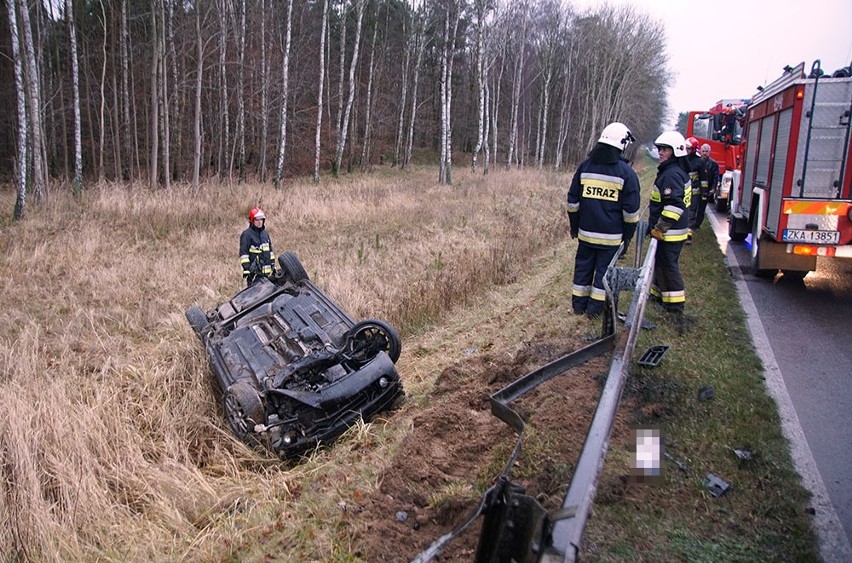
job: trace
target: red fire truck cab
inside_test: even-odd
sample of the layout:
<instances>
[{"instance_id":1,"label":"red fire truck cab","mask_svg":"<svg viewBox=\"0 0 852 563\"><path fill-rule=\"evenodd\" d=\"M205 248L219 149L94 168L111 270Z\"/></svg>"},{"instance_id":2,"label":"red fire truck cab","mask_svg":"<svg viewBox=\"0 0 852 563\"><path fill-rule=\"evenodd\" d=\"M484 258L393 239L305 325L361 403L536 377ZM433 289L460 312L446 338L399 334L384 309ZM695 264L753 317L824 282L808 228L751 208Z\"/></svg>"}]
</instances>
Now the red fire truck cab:
<instances>
[{"instance_id":1,"label":"red fire truck cab","mask_svg":"<svg viewBox=\"0 0 852 563\"><path fill-rule=\"evenodd\" d=\"M711 147L711 157L719 164L720 180L715 199L717 211L727 211L729 195L733 185L740 180L738 172L741 166L742 123L749 100L741 99L724 99L719 101L708 111L690 111L687 122L687 137L695 137L702 145L706 143Z\"/></svg>"}]
</instances>

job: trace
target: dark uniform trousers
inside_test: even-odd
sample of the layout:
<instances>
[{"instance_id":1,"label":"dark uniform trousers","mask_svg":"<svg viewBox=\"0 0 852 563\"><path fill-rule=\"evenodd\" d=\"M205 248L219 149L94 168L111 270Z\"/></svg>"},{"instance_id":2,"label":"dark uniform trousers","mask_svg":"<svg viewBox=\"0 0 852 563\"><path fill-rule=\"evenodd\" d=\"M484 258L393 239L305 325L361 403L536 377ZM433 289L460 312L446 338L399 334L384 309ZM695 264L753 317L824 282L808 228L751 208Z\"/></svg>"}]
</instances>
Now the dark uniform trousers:
<instances>
[{"instance_id":1,"label":"dark uniform trousers","mask_svg":"<svg viewBox=\"0 0 852 563\"><path fill-rule=\"evenodd\" d=\"M665 309L674 312L683 312L685 299L685 288L682 276L679 269L678 260L684 244L682 241L672 242L658 241L655 259L654 275L650 291L651 295L661 301Z\"/></svg>"},{"instance_id":2,"label":"dark uniform trousers","mask_svg":"<svg viewBox=\"0 0 852 563\"><path fill-rule=\"evenodd\" d=\"M603 284L603 279L608 266L620 247L606 248L594 247L581 241L578 245L575 262L574 282L574 291L572 291L572 306L574 311L578 313L584 312L588 315L593 316L599 315L603 310L606 296Z\"/></svg>"}]
</instances>

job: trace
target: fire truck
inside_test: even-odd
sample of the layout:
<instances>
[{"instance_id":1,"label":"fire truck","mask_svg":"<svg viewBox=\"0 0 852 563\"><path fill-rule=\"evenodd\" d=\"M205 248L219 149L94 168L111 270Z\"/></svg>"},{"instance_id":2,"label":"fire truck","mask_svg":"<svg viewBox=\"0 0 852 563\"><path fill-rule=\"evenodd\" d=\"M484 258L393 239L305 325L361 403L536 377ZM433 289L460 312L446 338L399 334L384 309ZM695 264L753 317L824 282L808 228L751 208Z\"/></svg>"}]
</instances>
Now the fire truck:
<instances>
[{"instance_id":1,"label":"fire truck","mask_svg":"<svg viewBox=\"0 0 852 563\"><path fill-rule=\"evenodd\" d=\"M707 111L689 111L687 123L687 137L695 137L702 145L706 143L711 147L711 157L719 164L720 180L715 196L715 203L717 210L723 212L727 210L730 192L734 183L739 181L739 172L741 165L742 120L749 99L722 99Z\"/></svg>"},{"instance_id":2,"label":"fire truck","mask_svg":"<svg viewBox=\"0 0 852 563\"><path fill-rule=\"evenodd\" d=\"M772 279L781 269L787 276L802 276L816 269L817 256L852 258L852 138L852 64L826 77L817 59L806 76L804 62L795 67L785 67L783 75L763 88L751 99L745 111L740 149L741 181L735 184L730 196L729 235L733 242L749 242L754 275Z\"/></svg>"}]
</instances>

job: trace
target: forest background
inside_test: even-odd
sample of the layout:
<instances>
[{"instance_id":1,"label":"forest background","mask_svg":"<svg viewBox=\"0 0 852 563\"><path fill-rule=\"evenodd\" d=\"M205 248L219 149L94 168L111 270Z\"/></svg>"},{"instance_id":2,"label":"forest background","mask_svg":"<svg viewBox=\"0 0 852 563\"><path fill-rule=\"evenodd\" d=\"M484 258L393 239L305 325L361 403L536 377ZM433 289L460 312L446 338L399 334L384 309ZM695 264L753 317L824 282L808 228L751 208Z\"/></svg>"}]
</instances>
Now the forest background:
<instances>
[{"instance_id":1,"label":"forest background","mask_svg":"<svg viewBox=\"0 0 852 563\"><path fill-rule=\"evenodd\" d=\"M52 184L69 186L77 195L88 181L141 182L168 190L172 182L200 183L210 178L229 184L248 181L271 182L277 187L287 177L370 169L377 165L410 166L416 159L438 165L438 183L452 183L453 155L465 154L465 164L486 171L492 166L562 168L583 158L604 125L616 119L627 123L640 141L655 137L666 112L667 59L663 25L630 7L601 6L578 13L570 3L550 0L499 1L491 0L327 0L317 1L225 0L7 1L0 17L0 99L9 110L0 114L0 177L15 178L15 218L23 217L29 199L37 205L49 196Z\"/></svg>"}]
</instances>

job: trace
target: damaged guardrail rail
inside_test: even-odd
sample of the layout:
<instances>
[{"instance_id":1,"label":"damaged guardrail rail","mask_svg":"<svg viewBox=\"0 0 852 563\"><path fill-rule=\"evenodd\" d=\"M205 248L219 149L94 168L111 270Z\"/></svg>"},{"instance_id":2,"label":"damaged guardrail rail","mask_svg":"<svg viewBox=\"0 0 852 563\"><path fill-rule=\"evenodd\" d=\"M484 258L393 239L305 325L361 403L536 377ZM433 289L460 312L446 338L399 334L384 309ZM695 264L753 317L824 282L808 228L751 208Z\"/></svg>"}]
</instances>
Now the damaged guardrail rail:
<instances>
[{"instance_id":1,"label":"damaged guardrail rail","mask_svg":"<svg viewBox=\"0 0 852 563\"><path fill-rule=\"evenodd\" d=\"M492 395L490 401L492 414L510 426L519 435L512 453L494 484L485 493L477 509L457 528L437 539L414 559L413 563L425 563L436 557L447 544L463 532L480 516L484 517L475 558L477 562L515 561L527 563L538 562L574 562L578 557L582 535L593 505L599 477L608 448L612 428L642 321L652 279L657 240L651 239L640 267L645 226L641 221L637 229L636 252L633 267L617 267L618 252L609 266L604 281L607 303L604 311L601 337L587 346L559 358L523 376ZM575 470L560 509L550 514L519 485L511 481L511 470L522 449L525 425L521 416L511 408L511 402L543 383L608 352L611 356L609 371L602 391ZM620 331L617 320L619 293L632 290L633 296L624 323L627 335Z\"/></svg>"}]
</instances>

